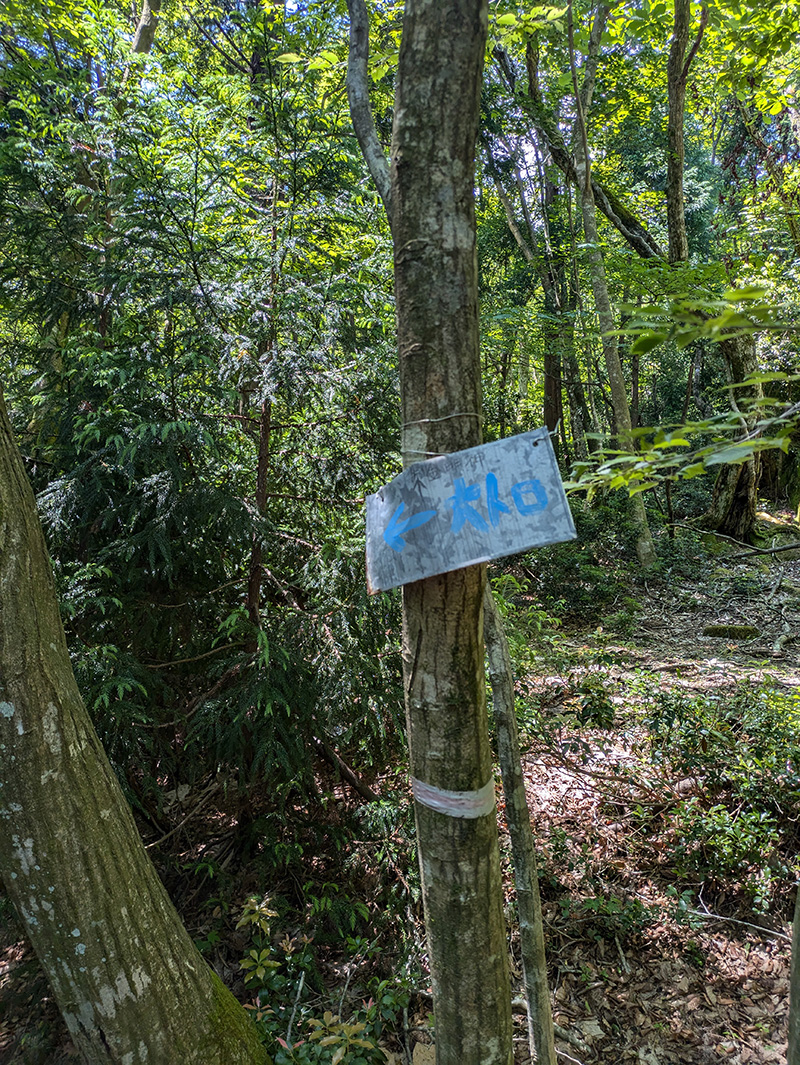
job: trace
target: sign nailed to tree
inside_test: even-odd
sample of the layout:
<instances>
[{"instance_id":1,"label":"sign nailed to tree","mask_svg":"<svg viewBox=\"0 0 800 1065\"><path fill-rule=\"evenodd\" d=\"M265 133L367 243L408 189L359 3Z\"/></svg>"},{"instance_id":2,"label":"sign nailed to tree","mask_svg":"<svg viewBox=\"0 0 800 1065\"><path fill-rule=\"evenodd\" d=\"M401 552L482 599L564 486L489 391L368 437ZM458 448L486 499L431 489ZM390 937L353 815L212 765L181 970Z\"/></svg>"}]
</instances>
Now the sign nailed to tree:
<instances>
[{"instance_id":1,"label":"sign nailed to tree","mask_svg":"<svg viewBox=\"0 0 800 1065\"><path fill-rule=\"evenodd\" d=\"M370 594L423 578L577 537L547 429L541 429L412 465L367 500L367 578Z\"/></svg>"}]
</instances>

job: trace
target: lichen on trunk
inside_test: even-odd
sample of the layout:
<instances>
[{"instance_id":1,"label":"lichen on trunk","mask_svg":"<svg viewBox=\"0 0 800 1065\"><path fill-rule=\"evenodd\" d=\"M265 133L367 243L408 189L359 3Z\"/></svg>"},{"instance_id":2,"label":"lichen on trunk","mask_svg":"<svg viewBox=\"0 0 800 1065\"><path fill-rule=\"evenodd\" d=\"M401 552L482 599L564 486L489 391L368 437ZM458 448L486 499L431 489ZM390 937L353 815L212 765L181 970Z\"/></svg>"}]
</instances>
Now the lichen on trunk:
<instances>
[{"instance_id":1,"label":"lichen on trunk","mask_svg":"<svg viewBox=\"0 0 800 1065\"><path fill-rule=\"evenodd\" d=\"M82 702L71 668L50 565L33 497L0 395L0 795L0 867L5 885L49 980L76 1047L90 1065L153 1065L263 1065L268 1059L245 1012L198 954L145 852L126 801Z\"/></svg>"}]
</instances>

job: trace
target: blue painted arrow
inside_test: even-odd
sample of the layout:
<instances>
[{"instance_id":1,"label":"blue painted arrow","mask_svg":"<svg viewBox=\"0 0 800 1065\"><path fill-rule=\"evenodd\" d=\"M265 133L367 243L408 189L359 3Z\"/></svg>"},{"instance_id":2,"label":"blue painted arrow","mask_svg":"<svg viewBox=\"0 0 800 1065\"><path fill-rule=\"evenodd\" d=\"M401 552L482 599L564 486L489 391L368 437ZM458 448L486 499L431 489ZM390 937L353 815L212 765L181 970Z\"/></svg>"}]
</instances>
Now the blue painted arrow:
<instances>
[{"instance_id":1,"label":"blue painted arrow","mask_svg":"<svg viewBox=\"0 0 800 1065\"><path fill-rule=\"evenodd\" d=\"M400 554L406 545L402 538L407 532L424 524L436 516L436 510L429 510L421 512L405 520L400 519L405 506L402 502L396 509L383 533L384 541L394 550Z\"/></svg>"}]
</instances>

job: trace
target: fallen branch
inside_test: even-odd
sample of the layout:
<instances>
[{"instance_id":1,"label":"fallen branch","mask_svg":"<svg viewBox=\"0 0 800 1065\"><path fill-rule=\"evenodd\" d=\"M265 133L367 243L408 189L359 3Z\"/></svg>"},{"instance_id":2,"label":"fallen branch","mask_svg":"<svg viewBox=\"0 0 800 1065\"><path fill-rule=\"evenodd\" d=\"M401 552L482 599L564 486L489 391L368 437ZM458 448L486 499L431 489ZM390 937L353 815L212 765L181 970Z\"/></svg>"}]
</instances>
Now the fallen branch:
<instances>
[{"instance_id":1,"label":"fallen branch","mask_svg":"<svg viewBox=\"0 0 800 1065\"><path fill-rule=\"evenodd\" d=\"M583 1065L580 1059L576 1059L566 1052L556 1047L556 1052L559 1056L563 1057L569 1061L574 1063L574 1065Z\"/></svg>"},{"instance_id":2,"label":"fallen branch","mask_svg":"<svg viewBox=\"0 0 800 1065\"><path fill-rule=\"evenodd\" d=\"M219 788L218 782L214 781L209 786L203 794L198 802L192 809L175 827L158 839L146 845L144 849L150 849L163 843L177 832L191 819L197 814L207 801Z\"/></svg>"},{"instance_id":3,"label":"fallen branch","mask_svg":"<svg viewBox=\"0 0 800 1065\"><path fill-rule=\"evenodd\" d=\"M324 758L339 771L343 779L367 801L379 801L379 795L360 779L354 771L350 768L333 748L325 741L315 737L314 744L318 754Z\"/></svg>"},{"instance_id":4,"label":"fallen branch","mask_svg":"<svg viewBox=\"0 0 800 1065\"><path fill-rule=\"evenodd\" d=\"M767 935L772 936L791 942L791 936L784 933L748 922L721 915L715 914L709 911L702 911L686 909L686 914L704 919L711 919L734 924L746 927Z\"/></svg>"},{"instance_id":5,"label":"fallen branch","mask_svg":"<svg viewBox=\"0 0 800 1065\"><path fill-rule=\"evenodd\" d=\"M557 1024L554 1024L554 1031L556 1036L576 1047L581 1053L590 1054L592 1049L586 1043L573 1033ZM564 1052L557 1051L559 1054Z\"/></svg>"},{"instance_id":6,"label":"fallen branch","mask_svg":"<svg viewBox=\"0 0 800 1065\"><path fill-rule=\"evenodd\" d=\"M699 526L680 522L668 523L673 527L678 527L686 529L693 532L698 536L711 535L741 547L750 548L751 545L724 534L722 534L715 530L705 529Z\"/></svg>"},{"instance_id":7,"label":"fallen branch","mask_svg":"<svg viewBox=\"0 0 800 1065\"><path fill-rule=\"evenodd\" d=\"M591 769L580 765L551 746L543 745L545 752L569 772L591 778L594 781L604 780L619 785L627 785L631 791L650 796L649 799L638 798L629 800L649 805L668 805L675 797L660 794L652 787L643 782L637 781L625 776Z\"/></svg>"},{"instance_id":8,"label":"fallen branch","mask_svg":"<svg viewBox=\"0 0 800 1065\"><path fill-rule=\"evenodd\" d=\"M800 550L800 541L796 541L791 544L773 548L755 548L730 557L729 561L733 561L758 555L773 555L793 550Z\"/></svg>"}]
</instances>

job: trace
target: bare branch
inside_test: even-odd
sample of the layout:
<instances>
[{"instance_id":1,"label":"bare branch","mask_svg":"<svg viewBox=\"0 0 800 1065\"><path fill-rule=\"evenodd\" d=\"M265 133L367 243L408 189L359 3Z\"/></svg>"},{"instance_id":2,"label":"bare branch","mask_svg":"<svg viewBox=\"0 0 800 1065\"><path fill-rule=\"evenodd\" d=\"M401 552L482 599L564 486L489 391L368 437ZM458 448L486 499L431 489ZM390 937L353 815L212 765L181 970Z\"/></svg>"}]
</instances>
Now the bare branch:
<instances>
[{"instance_id":1,"label":"bare branch","mask_svg":"<svg viewBox=\"0 0 800 1065\"><path fill-rule=\"evenodd\" d=\"M156 30L162 0L143 0L142 13L132 43L131 52L141 54L148 54L151 50Z\"/></svg>"},{"instance_id":2,"label":"bare branch","mask_svg":"<svg viewBox=\"0 0 800 1065\"><path fill-rule=\"evenodd\" d=\"M700 23L696 37L686 59L680 76L683 83L685 83L687 79L690 67L699 49L709 18L709 12L708 8L705 4L701 11Z\"/></svg>"},{"instance_id":3,"label":"bare branch","mask_svg":"<svg viewBox=\"0 0 800 1065\"><path fill-rule=\"evenodd\" d=\"M351 117L358 142L385 209L391 226L391 189L389 164L377 135L369 94L368 62L369 54L369 19L365 0L347 0L350 22L349 50L347 80L347 91Z\"/></svg>"}]
</instances>

